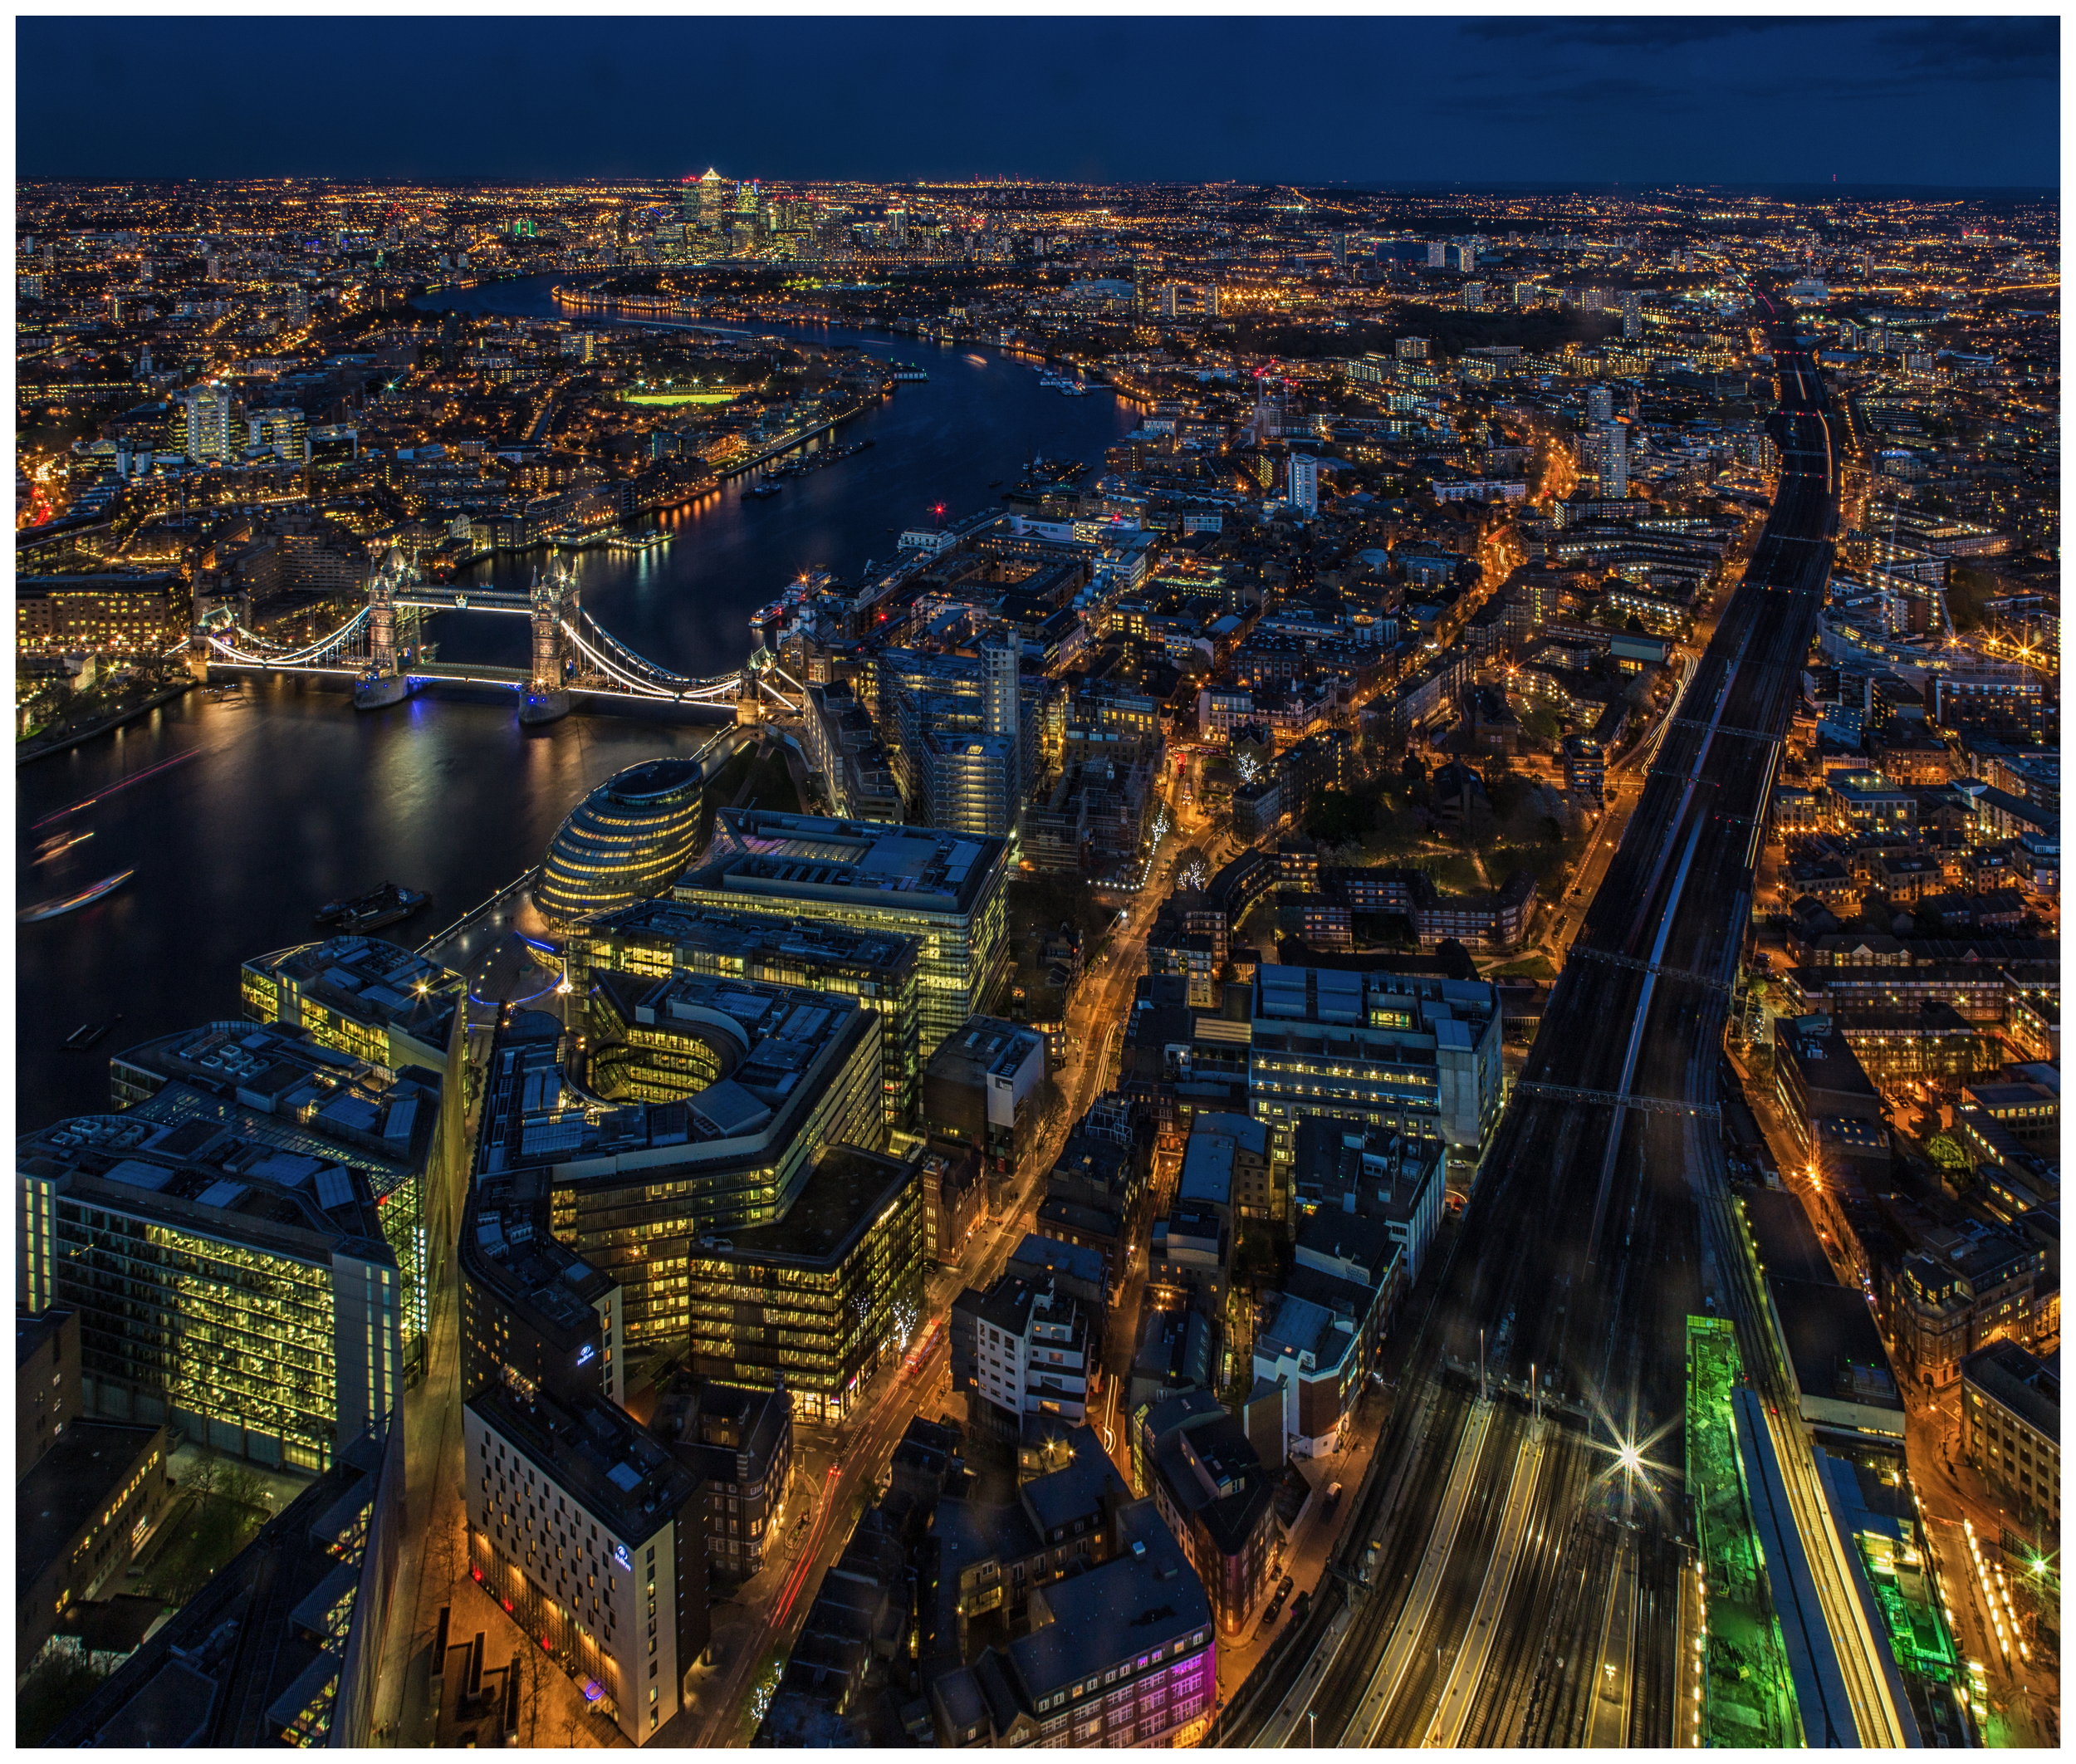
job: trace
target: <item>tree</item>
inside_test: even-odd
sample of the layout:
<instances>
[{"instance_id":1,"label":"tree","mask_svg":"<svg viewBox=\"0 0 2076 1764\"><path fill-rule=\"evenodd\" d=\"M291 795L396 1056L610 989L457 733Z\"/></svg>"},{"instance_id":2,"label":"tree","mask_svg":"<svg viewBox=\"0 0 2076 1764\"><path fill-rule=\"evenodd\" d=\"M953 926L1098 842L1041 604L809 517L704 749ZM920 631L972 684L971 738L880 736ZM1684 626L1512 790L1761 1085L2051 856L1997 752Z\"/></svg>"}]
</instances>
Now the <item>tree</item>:
<instances>
[{"instance_id":1,"label":"tree","mask_svg":"<svg viewBox=\"0 0 2076 1764\"><path fill-rule=\"evenodd\" d=\"M1465 946L1455 938L1446 938L1437 946L1436 954L1444 965L1443 971L1447 978L1461 981L1475 981L1478 977L1475 963Z\"/></svg>"},{"instance_id":2,"label":"tree","mask_svg":"<svg viewBox=\"0 0 2076 1764\"><path fill-rule=\"evenodd\" d=\"M1371 805L1344 791L1330 787L1319 792L1303 822L1305 834L1325 845L1343 845L1359 841L1372 823Z\"/></svg>"}]
</instances>

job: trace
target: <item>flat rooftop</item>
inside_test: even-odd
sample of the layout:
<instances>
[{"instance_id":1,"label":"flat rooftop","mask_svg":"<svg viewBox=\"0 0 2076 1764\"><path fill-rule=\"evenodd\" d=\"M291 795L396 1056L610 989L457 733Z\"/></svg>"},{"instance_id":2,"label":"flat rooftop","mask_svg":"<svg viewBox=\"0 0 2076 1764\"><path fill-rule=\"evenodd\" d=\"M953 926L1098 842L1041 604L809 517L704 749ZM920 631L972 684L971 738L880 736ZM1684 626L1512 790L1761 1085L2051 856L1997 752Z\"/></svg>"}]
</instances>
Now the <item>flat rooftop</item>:
<instances>
[{"instance_id":1,"label":"flat rooftop","mask_svg":"<svg viewBox=\"0 0 2076 1764\"><path fill-rule=\"evenodd\" d=\"M826 1148L783 1219L735 1230L721 1237L696 1242L693 1254L761 1265L781 1262L815 1267L835 1267L854 1248L913 1177L916 1167L854 1146L838 1144Z\"/></svg>"},{"instance_id":2,"label":"flat rooftop","mask_svg":"<svg viewBox=\"0 0 2076 1764\"><path fill-rule=\"evenodd\" d=\"M810 973L835 966L894 973L914 961L921 946L917 938L811 920L779 921L766 914L732 912L665 898L649 899L581 921L572 931L571 942L584 941L595 952L619 939L670 943L678 965L693 969L702 965L691 956L728 957L745 963L745 978L759 978L756 964L802 968Z\"/></svg>"},{"instance_id":3,"label":"flat rooftop","mask_svg":"<svg viewBox=\"0 0 2076 1764\"><path fill-rule=\"evenodd\" d=\"M296 991L356 1021L384 1023L423 1041L443 1046L451 1031L453 1015L466 997L466 978L392 942L362 936L341 936L281 951L247 962L246 968L291 981Z\"/></svg>"},{"instance_id":4,"label":"flat rooftop","mask_svg":"<svg viewBox=\"0 0 2076 1764\"><path fill-rule=\"evenodd\" d=\"M291 1123L282 1127L228 1100L177 1082L124 1115L73 1117L17 1139L17 1171L22 1175L67 1179L73 1199L91 1198L96 1205L324 1264L335 1251L390 1262L368 1174L348 1153Z\"/></svg>"},{"instance_id":5,"label":"flat rooftop","mask_svg":"<svg viewBox=\"0 0 2076 1764\"><path fill-rule=\"evenodd\" d=\"M848 899L877 907L907 905L919 912L969 913L1003 858L1006 843L1000 838L977 838L924 827L724 807L716 811L712 838L704 861L680 877L677 898L689 900L701 889L777 898Z\"/></svg>"}]
</instances>

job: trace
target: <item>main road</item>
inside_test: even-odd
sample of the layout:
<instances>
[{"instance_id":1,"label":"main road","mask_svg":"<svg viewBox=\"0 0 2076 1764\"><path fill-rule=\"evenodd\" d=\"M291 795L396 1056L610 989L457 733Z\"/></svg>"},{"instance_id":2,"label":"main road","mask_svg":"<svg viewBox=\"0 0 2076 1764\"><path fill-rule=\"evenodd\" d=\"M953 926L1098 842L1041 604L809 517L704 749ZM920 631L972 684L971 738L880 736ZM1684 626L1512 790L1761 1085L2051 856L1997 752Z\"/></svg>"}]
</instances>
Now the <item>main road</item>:
<instances>
[{"instance_id":1,"label":"main road","mask_svg":"<svg viewBox=\"0 0 2076 1764\"><path fill-rule=\"evenodd\" d=\"M837 1434L818 1486L809 1490L807 1536L774 1596L741 1643L710 1673L694 1678L694 1703L672 1737L684 1746L715 1747L747 1739L751 1698L761 1673L795 1641L828 1569L840 1557L855 1522L903 1433L948 1376L948 1310L962 1286L991 1284L1032 1225L1045 1184L1073 1125L1109 1083L1116 1041L1107 1031L1123 1023L1144 964L1144 941L1186 840L1178 827L1151 856L1146 881L1122 909L1105 946L1082 981L1066 1019L1070 1035L1079 1038L1083 1051L1055 1091L1051 1108L1019 1169L1017 1190L1003 1213L974 1232L957 1266L929 1270L923 1335L903 1360L879 1373ZM1113 1344L1133 1330L1143 1271L1136 1247L1128 1269L1119 1271L1119 1303L1109 1322ZM801 1510L789 1497L788 1513Z\"/></svg>"},{"instance_id":2,"label":"main road","mask_svg":"<svg viewBox=\"0 0 2076 1764\"><path fill-rule=\"evenodd\" d=\"M1642 793L1555 985L1538 1036L1481 1172L1359 1504L1340 1571L1368 1585L1317 1603L1305 1633L1236 1704L1225 1742L1338 1744L1666 1745L1693 1738L1677 1727L1683 1317L1730 1295L1719 1221L1723 1172L1713 1116L1721 1030L1746 924L1763 816L1834 554L1838 465L1821 378L1763 291L1759 314L1775 335L1780 479L1766 525L1648 764ZM1895 1722L1863 1660L1853 1688L1863 1742L1894 1742Z\"/></svg>"}]
</instances>

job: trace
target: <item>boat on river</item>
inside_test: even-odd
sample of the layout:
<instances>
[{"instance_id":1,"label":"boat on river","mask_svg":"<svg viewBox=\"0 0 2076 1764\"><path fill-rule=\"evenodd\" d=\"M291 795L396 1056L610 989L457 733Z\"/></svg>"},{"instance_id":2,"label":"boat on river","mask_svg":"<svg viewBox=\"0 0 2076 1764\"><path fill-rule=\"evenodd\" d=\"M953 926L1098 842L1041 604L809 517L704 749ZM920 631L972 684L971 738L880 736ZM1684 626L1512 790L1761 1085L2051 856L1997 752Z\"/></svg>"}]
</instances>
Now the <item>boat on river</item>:
<instances>
[{"instance_id":1,"label":"boat on river","mask_svg":"<svg viewBox=\"0 0 2076 1764\"><path fill-rule=\"evenodd\" d=\"M386 880L379 888L361 896L328 904L314 916L317 926L344 934L364 933L398 922L422 909L432 899L428 892L408 889Z\"/></svg>"},{"instance_id":2,"label":"boat on river","mask_svg":"<svg viewBox=\"0 0 2076 1764\"><path fill-rule=\"evenodd\" d=\"M40 904L21 911L17 916L20 923L37 923L61 916L96 902L121 886L135 874L134 868L105 878L74 895Z\"/></svg>"}]
</instances>

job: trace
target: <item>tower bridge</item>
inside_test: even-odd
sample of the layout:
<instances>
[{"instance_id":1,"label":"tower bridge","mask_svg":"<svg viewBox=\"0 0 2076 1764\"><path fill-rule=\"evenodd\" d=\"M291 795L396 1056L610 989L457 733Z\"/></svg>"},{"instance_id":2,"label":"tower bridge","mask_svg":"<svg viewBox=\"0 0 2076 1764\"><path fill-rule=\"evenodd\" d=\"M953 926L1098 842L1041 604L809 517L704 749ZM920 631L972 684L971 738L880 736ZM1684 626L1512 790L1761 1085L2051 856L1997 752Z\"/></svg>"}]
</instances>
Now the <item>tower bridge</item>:
<instances>
[{"instance_id":1,"label":"tower bridge","mask_svg":"<svg viewBox=\"0 0 2076 1764\"><path fill-rule=\"evenodd\" d=\"M576 697L730 708L738 721L756 721L771 709L801 713L805 693L761 649L742 669L704 679L680 675L644 657L612 635L582 605L576 578L559 556L537 569L531 586L523 592L428 585L399 547L392 546L370 576L366 604L335 629L298 647L259 637L222 609L195 624L187 647L198 666L350 679L356 708L379 708L400 702L424 685L442 682L503 687L521 695L520 721L538 724L567 715ZM531 627L528 668L437 662L424 637L425 620L441 612L482 612L527 618Z\"/></svg>"}]
</instances>

